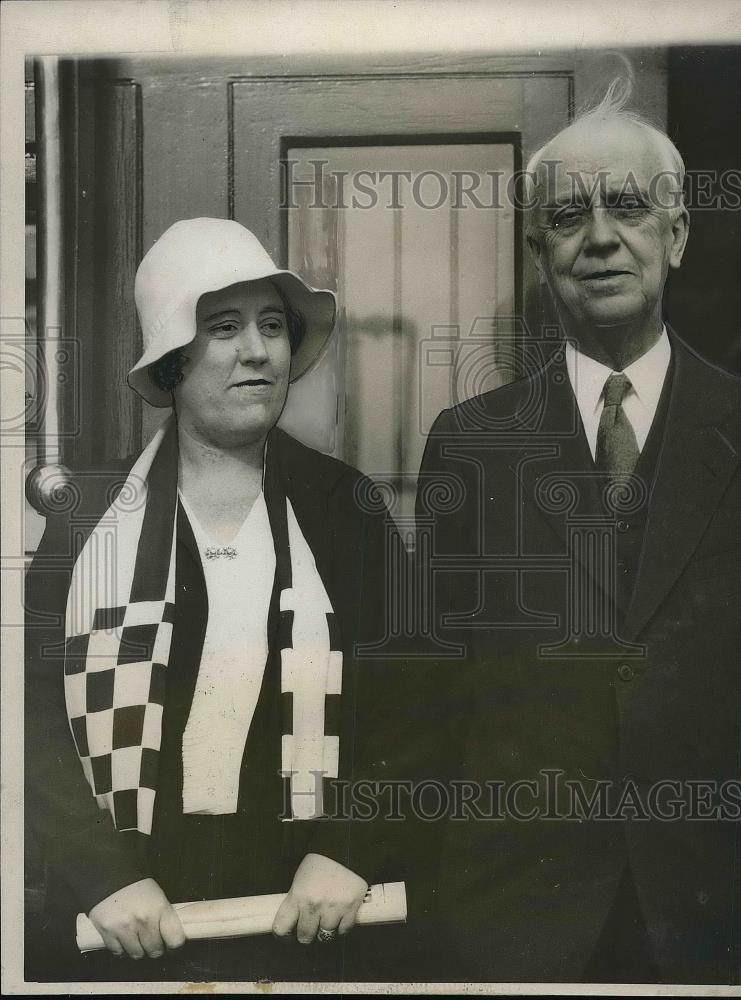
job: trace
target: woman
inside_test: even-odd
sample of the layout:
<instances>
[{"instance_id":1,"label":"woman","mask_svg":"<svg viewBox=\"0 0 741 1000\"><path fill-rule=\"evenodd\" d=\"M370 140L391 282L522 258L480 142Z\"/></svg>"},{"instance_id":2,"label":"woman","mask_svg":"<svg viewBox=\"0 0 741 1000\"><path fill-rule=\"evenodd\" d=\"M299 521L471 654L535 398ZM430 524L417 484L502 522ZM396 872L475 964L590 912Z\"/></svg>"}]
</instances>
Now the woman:
<instances>
[{"instance_id":1,"label":"woman","mask_svg":"<svg viewBox=\"0 0 741 1000\"><path fill-rule=\"evenodd\" d=\"M341 949L286 949L270 938L186 944L173 901L290 891L274 921L275 938L329 941L351 929L369 881L391 876L370 859L349 869L347 823L322 821L324 780L352 775L363 725L376 726L353 648L382 634L386 508L361 503L368 484L356 471L297 442L276 427L289 385L317 359L332 330L336 305L331 292L311 290L294 273L278 270L256 238L233 220L195 219L175 223L151 248L138 269L135 292L145 349L128 382L149 403L174 410L140 456L114 474L78 478L74 510L50 518L27 582L28 629L27 815L52 871L46 938L62 944L46 964L51 978L272 979L337 978ZM132 966L86 955L82 966L72 959L73 912L87 911L112 955L153 961Z\"/></svg>"}]
</instances>

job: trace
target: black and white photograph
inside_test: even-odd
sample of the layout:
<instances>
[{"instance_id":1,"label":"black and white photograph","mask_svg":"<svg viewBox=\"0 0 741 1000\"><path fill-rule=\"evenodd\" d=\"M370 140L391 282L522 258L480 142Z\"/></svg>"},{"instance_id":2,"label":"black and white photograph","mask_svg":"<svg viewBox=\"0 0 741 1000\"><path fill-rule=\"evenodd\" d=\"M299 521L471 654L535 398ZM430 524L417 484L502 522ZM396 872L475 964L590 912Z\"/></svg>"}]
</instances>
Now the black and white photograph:
<instances>
[{"instance_id":1,"label":"black and white photograph","mask_svg":"<svg viewBox=\"0 0 741 1000\"><path fill-rule=\"evenodd\" d=\"M221 993L740 995L741 972L741 4L736 0L608 3L494 0L8 0L0 11L2 615L2 993L9 995Z\"/></svg>"}]
</instances>

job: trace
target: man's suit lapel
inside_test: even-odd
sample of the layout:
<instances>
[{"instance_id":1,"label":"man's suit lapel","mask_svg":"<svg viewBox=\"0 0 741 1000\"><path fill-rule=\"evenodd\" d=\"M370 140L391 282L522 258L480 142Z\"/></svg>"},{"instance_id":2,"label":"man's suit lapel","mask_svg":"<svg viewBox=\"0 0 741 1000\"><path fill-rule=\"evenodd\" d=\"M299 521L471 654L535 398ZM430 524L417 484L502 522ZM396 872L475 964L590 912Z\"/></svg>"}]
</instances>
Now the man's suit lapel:
<instances>
[{"instance_id":1,"label":"man's suit lapel","mask_svg":"<svg viewBox=\"0 0 741 1000\"><path fill-rule=\"evenodd\" d=\"M727 390L727 379L718 376L711 366L697 358L676 338L672 338L674 354L674 376L664 437L651 492L643 549L632 599L624 627L625 638L634 640L653 615L689 561L737 466L741 452L741 425L737 397Z\"/></svg>"},{"instance_id":2,"label":"man's suit lapel","mask_svg":"<svg viewBox=\"0 0 741 1000\"><path fill-rule=\"evenodd\" d=\"M510 466L517 476L525 495L563 543L565 552L569 541L569 521L574 515L585 514L593 516L600 508L599 489L593 461L565 364L552 359L539 375L533 396L542 398L543 404L536 424L527 435L528 440L519 451ZM591 572L596 568L585 547L577 546L574 554L581 564Z\"/></svg>"}]
</instances>

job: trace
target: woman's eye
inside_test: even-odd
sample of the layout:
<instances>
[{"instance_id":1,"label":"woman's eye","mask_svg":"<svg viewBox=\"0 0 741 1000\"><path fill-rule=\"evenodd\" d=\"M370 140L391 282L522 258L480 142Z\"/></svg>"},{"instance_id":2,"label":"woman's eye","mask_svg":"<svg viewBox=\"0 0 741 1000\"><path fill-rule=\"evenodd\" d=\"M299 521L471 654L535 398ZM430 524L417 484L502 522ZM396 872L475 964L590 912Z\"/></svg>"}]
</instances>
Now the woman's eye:
<instances>
[{"instance_id":1,"label":"woman's eye","mask_svg":"<svg viewBox=\"0 0 741 1000\"><path fill-rule=\"evenodd\" d=\"M225 321L210 328L210 334L217 337L228 337L233 335L238 329L238 325L232 321Z\"/></svg>"},{"instance_id":2,"label":"woman's eye","mask_svg":"<svg viewBox=\"0 0 741 1000\"><path fill-rule=\"evenodd\" d=\"M281 333L286 327L285 322L282 318L276 317L264 319L261 325L261 328L264 334L269 336Z\"/></svg>"}]
</instances>

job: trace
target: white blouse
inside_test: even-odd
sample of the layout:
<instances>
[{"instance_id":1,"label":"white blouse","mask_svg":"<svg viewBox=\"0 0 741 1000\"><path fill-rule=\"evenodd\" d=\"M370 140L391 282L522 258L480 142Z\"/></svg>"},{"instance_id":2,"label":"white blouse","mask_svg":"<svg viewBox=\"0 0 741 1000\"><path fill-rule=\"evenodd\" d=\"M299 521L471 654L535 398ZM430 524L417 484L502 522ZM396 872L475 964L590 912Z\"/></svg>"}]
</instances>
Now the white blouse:
<instances>
[{"instance_id":1,"label":"white blouse","mask_svg":"<svg viewBox=\"0 0 741 1000\"><path fill-rule=\"evenodd\" d=\"M208 619L195 691L183 738L183 812L214 815L236 813L243 752L260 691L268 653L267 621L275 574L276 557L265 499L261 492L231 545L236 551L236 557L205 558L206 547L219 545L207 535L181 493L180 498L191 525L201 555L208 600Z\"/></svg>"}]
</instances>

